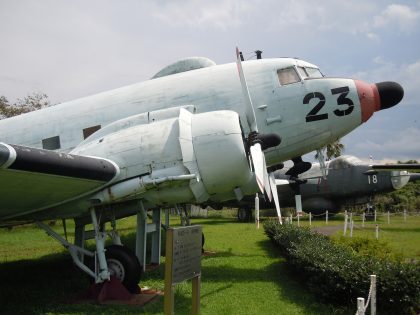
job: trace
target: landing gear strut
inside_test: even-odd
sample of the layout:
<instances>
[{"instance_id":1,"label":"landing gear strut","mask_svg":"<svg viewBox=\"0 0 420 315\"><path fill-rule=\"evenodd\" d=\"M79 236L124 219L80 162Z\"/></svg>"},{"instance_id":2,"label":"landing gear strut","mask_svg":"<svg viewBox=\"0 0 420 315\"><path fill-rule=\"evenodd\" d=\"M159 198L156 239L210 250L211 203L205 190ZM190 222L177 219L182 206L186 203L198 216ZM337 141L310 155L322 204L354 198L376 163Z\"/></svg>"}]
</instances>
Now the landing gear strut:
<instances>
[{"instance_id":1,"label":"landing gear strut","mask_svg":"<svg viewBox=\"0 0 420 315\"><path fill-rule=\"evenodd\" d=\"M39 227L43 229L51 236L62 244L69 251L74 263L82 270L94 279L94 282L101 287L91 290L98 294L94 297L100 302L108 298L111 299L122 296L129 297L129 293L139 293L139 289L138 284L140 280L142 268L136 255L129 249L122 245L115 227L115 219L111 223L113 230L108 234L104 228L106 223L98 221L96 211L92 208L90 212L93 226L93 231L86 231L76 224L75 237L75 242L77 245L70 243L46 224L41 222L36 222ZM96 248L95 253L84 248L84 241L86 236L94 237ZM105 240L108 235L112 238L113 244L105 248ZM88 257L90 262L85 263L84 255Z\"/></svg>"}]
</instances>

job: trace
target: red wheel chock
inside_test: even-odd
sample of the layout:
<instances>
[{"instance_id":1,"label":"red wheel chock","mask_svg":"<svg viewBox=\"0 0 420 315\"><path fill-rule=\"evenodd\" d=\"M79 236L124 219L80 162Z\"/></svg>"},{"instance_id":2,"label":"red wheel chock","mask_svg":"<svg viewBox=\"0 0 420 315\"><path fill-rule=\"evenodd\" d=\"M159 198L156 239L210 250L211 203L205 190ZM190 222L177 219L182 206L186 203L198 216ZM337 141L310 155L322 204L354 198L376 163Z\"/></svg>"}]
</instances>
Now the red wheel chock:
<instances>
[{"instance_id":1,"label":"red wheel chock","mask_svg":"<svg viewBox=\"0 0 420 315\"><path fill-rule=\"evenodd\" d=\"M115 276L111 276L109 281L106 281L102 283L96 284L92 284L89 289L88 294L89 298L95 299L99 304L103 303L109 300L122 300L126 301L131 299L132 295Z\"/></svg>"}]
</instances>

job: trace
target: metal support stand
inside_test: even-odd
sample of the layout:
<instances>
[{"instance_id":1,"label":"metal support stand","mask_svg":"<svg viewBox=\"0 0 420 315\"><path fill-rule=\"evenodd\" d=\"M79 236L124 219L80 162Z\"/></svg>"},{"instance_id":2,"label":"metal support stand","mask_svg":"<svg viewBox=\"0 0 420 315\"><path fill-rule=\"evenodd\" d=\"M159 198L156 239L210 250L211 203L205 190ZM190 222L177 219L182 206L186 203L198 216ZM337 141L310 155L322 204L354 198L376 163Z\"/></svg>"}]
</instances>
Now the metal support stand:
<instances>
[{"instance_id":1,"label":"metal support stand","mask_svg":"<svg viewBox=\"0 0 420 315\"><path fill-rule=\"evenodd\" d=\"M85 245L85 225L78 225L76 222L75 229L75 235L74 244L79 247L83 249L84 249ZM84 260L84 256L83 252L79 252L78 255L79 259L83 262Z\"/></svg>"},{"instance_id":2,"label":"metal support stand","mask_svg":"<svg viewBox=\"0 0 420 315\"><path fill-rule=\"evenodd\" d=\"M151 258L150 263L155 264L160 264L161 246L161 210L157 209L153 210L152 223L147 223L147 212L142 202L140 200L140 209L137 215L136 247L136 251L135 252L144 271L146 270L147 257L146 253L147 247L147 235L151 234L152 239Z\"/></svg>"}]
</instances>

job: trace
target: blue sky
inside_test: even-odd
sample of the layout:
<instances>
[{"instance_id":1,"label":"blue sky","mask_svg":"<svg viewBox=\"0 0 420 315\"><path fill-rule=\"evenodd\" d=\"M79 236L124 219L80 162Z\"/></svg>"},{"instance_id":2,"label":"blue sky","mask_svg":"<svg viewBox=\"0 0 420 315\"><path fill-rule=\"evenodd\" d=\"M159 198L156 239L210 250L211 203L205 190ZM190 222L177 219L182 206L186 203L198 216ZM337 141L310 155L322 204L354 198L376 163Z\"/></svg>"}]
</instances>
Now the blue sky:
<instances>
[{"instance_id":1,"label":"blue sky","mask_svg":"<svg viewBox=\"0 0 420 315\"><path fill-rule=\"evenodd\" d=\"M311 1L247 0L181 1L82 1L42 0L38 1L0 0L0 94L12 100L35 91L47 93L54 104L148 79L166 65L176 60L190 56L205 56L220 64L234 61L234 49L237 44L247 58L256 49L264 50L263 57L293 56L317 64L326 75L356 78L372 82L392 80L400 83L405 88L405 97L402 103L394 108L376 113L367 123L344 138L345 152L367 159L371 154L375 160L395 160L420 159L420 1L343 1L339 0Z\"/></svg>"}]
</instances>

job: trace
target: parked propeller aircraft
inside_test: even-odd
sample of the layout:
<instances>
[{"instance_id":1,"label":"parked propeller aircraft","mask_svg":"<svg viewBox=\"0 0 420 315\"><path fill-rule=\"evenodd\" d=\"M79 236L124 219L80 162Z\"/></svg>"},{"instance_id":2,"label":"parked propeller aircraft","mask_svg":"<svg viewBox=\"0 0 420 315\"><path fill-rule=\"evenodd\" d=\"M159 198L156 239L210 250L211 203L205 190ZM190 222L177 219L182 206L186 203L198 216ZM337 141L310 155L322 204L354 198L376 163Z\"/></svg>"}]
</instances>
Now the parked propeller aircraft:
<instances>
[{"instance_id":1,"label":"parked propeller aircraft","mask_svg":"<svg viewBox=\"0 0 420 315\"><path fill-rule=\"evenodd\" d=\"M285 168L274 172L276 180L280 205L284 207L295 207L295 195L300 194L303 211L316 215L323 214L327 211L331 213L336 213L345 207L369 203L375 194L390 192L403 187L410 181L420 180L420 174L414 173L410 174L406 170L420 170L420 164L375 164L364 162L354 156L345 155L325 162L326 172L325 178L320 163L313 163L310 169L296 177L290 174L290 168ZM241 221L249 221L251 216L251 208L254 202L248 198L248 204L242 199L237 218ZM274 205L263 201L260 206L270 209Z\"/></svg>"},{"instance_id":2,"label":"parked propeller aircraft","mask_svg":"<svg viewBox=\"0 0 420 315\"><path fill-rule=\"evenodd\" d=\"M354 79L324 77L316 65L294 58L282 58L247 61L242 64L238 50L236 63L217 65L207 58L195 57L179 61L159 71L151 80L68 102L0 121L0 226L7 226L35 222L68 249L76 265L94 278L96 283L108 283L111 275L117 277L128 290L134 291L139 281L141 268L135 255L125 247L113 245L105 249L105 222L111 221L113 229L111 236L114 244L121 244L115 229L115 219L150 210L185 204L213 205L230 200L241 200L244 195L254 195L259 190L267 193L276 192L273 174L267 174L267 168L322 147L334 140L341 137L369 119L374 112L397 105L403 97L403 88L396 82L385 82L370 84ZM76 223L75 244L71 244L40 221L51 219L74 219ZM85 236L84 224L93 223L96 252L90 252L83 247ZM82 256L95 256L96 266L93 270L86 265Z\"/></svg>"}]
</instances>

